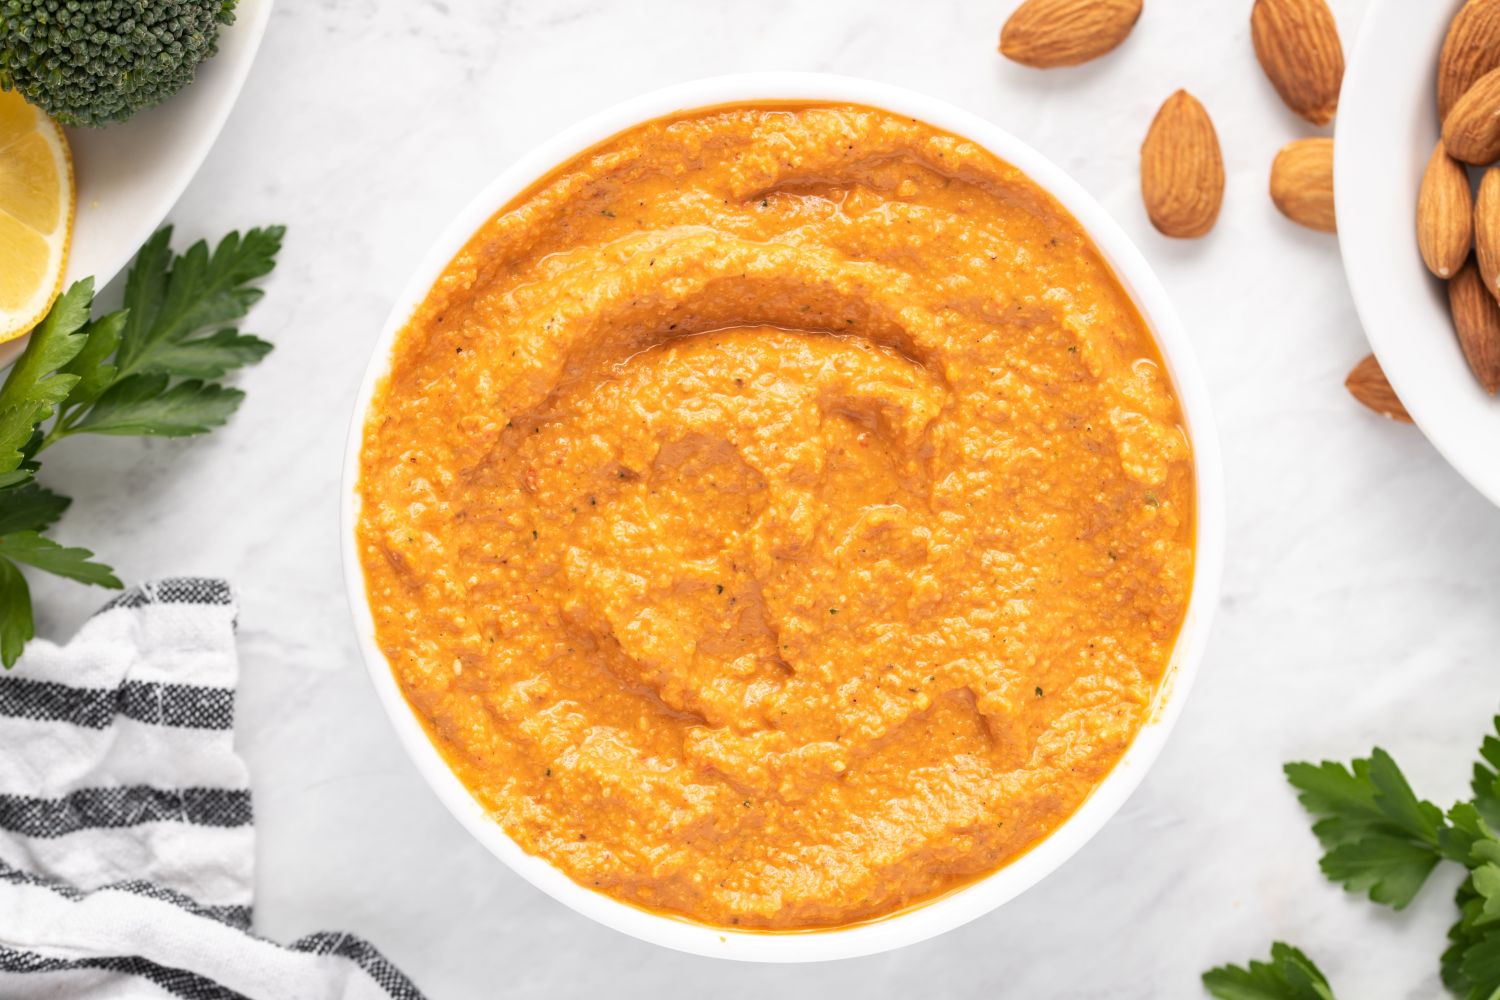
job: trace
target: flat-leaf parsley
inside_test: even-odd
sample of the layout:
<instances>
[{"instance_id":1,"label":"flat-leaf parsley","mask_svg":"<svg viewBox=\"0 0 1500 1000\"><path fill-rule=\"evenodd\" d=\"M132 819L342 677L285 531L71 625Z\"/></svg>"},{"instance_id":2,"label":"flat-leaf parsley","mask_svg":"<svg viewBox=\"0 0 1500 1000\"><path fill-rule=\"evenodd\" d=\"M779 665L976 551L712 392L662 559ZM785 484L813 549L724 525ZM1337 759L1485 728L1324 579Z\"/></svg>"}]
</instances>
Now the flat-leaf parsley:
<instances>
[{"instance_id":1,"label":"flat-leaf parsley","mask_svg":"<svg viewBox=\"0 0 1500 1000\"><path fill-rule=\"evenodd\" d=\"M272 345L234 327L263 294L253 283L273 270L285 230L280 226L229 234L212 249L201 240L178 257L170 248L170 226L152 236L137 255L127 278L123 309L93 319L93 279L80 280L63 293L37 328L0 389L0 663L10 668L34 634L33 605L21 565L96 586L120 588L120 580L87 549L65 546L41 534L54 524L71 502L35 482L41 452L65 438L79 434L179 437L204 433L227 422L245 395L216 381L239 368L260 361Z\"/></svg>"},{"instance_id":2,"label":"flat-leaf parsley","mask_svg":"<svg viewBox=\"0 0 1500 1000\"><path fill-rule=\"evenodd\" d=\"M1417 796L1391 756L1379 749L1347 766L1331 762L1286 764L1285 772L1305 808L1317 818L1313 828L1325 851L1320 866L1327 877L1352 892L1366 893L1372 901L1400 910L1412 901L1436 866L1445 861L1463 866L1469 873L1455 896L1460 917L1449 932L1449 947L1442 955L1440 969L1444 984L1454 996L1469 1000L1500 999L1500 836L1500 736L1487 735L1471 778L1472 800L1456 804L1446 812ZM1332 1000L1332 993L1315 966L1293 947L1277 943L1270 963L1251 962L1247 970L1230 966L1209 971L1203 978L1205 989L1220 1000ZM1499 716L1493 722L1500 734Z\"/></svg>"}]
</instances>

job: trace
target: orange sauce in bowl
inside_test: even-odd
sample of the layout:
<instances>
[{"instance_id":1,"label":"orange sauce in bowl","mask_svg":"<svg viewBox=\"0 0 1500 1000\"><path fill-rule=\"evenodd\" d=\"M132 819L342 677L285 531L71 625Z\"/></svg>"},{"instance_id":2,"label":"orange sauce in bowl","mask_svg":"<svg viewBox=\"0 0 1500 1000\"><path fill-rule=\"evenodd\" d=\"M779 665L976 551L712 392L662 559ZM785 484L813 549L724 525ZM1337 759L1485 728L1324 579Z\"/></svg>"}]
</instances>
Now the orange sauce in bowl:
<instances>
[{"instance_id":1,"label":"orange sauce in bowl","mask_svg":"<svg viewBox=\"0 0 1500 1000\"><path fill-rule=\"evenodd\" d=\"M1077 221L1028 177L972 142L882 110L840 105L760 105L699 110L633 127L562 165L489 220L451 263L400 335L363 433L358 539L378 641L414 711L457 776L522 848L615 899L718 926L778 931L839 926L887 915L988 874L1038 843L1073 813L1117 762L1151 711L1184 617L1193 576L1194 467L1175 396L1146 324Z\"/></svg>"}]
</instances>

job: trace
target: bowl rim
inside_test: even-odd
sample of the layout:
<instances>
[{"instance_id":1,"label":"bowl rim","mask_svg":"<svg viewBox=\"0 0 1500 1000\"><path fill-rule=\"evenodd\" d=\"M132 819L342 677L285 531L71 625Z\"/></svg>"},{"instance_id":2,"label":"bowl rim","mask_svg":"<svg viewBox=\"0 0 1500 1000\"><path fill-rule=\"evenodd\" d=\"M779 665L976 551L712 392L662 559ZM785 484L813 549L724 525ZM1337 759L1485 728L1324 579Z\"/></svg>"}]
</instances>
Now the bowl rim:
<instances>
[{"instance_id":1,"label":"bowl rim","mask_svg":"<svg viewBox=\"0 0 1500 1000\"><path fill-rule=\"evenodd\" d=\"M1222 576L1224 549L1224 491L1220 449L1207 388L1189 339L1163 286L1125 232L1083 188L1025 143L973 113L905 88L856 78L815 73L761 72L698 79L662 88L612 106L559 133L504 169L446 226L397 297L375 345L353 410L344 460L340 529L346 591L363 659L384 710L416 769L455 818L481 843L523 879L580 914L641 940L700 956L764 962L804 962L860 957L927 940L996 909L1046 877L1086 844L1139 785L1181 713L1205 650ZM726 104L795 101L855 103L907 115L975 142L1017 167L1059 201L1093 239L1152 330L1176 390L1195 456L1197 505L1195 577L1186 616L1152 713L1123 756L1077 811L1029 851L993 873L932 901L871 922L838 928L781 934L732 931L644 910L583 887L543 859L526 854L483 809L446 765L407 703L376 641L355 532L361 506L357 491L363 428L375 388L387 370L395 337L456 253L492 215L556 166L626 128L673 113Z\"/></svg>"}]
</instances>

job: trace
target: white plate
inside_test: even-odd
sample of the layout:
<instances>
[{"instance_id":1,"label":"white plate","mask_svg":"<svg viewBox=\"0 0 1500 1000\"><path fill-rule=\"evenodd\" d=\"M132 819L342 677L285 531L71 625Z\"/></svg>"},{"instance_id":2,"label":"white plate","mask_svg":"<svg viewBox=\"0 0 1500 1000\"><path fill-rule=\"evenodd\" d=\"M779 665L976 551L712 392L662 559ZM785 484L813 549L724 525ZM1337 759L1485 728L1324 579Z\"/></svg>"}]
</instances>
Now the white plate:
<instances>
[{"instance_id":1,"label":"white plate","mask_svg":"<svg viewBox=\"0 0 1500 1000\"><path fill-rule=\"evenodd\" d=\"M1448 25L1463 0L1375 0L1367 13L1344 84L1336 132L1335 187L1341 246L1350 287L1369 341L1398 396L1428 439L1463 476L1495 503L1500 504L1500 401L1485 394L1468 368L1453 331L1444 286L1429 275L1421 259L1415 237L1416 202L1422 174L1439 134L1435 89L1437 59Z\"/></svg>"},{"instance_id":2,"label":"white plate","mask_svg":"<svg viewBox=\"0 0 1500 1000\"><path fill-rule=\"evenodd\" d=\"M630 100L568 129L506 169L451 222L396 299L376 346L353 415L345 455L341 527L345 583L363 657L379 697L405 749L442 802L475 838L525 879L579 913L643 940L698 955L762 962L808 962L862 956L911 944L955 928L1009 901L1062 865L1102 827L1136 788L1159 753L1184 704L1206 644L1221 582L1225 544L1224 491L1219 444L1207 392L1190 339L1145 258L1103 208L1062 170L1010 134L987 121L939 100L887 84L830 75L779 72L729 76L685 83ZM376 640L355 531L360 509L357 488L365 418L375 387L386 371L395 337L451 259L488 218L550 169L625 128L685 109L770 100L813 100L869 105L908 115L976 142L1017 167L1062 203L1089 233L1152 328L1179 397L1195 452L1198 509L1195 577L1187 615L1151 717L1115 767L1075 813L1027 853L988 876L925 905L859 926L792 934L743 933L648 912L580 886L543 859L524 853L469 793L439 755L407 703Z\"/></svg>"},{"instance_id":3,"label":"white plate","mask_svg":"<svg viewBox=\"0 0 1500 1000\"><path fill-rule=\"evenodd\" d=\"M268 22L273 0L239 0L234 24L221 29L218 55L199 66L195 82L161 105L135 115L125 122L102 128L69 128L67 132L73 155L77 188L77 209L66 283L92 275L100 288L123 269L141 245L160 224L201 165L225 123L245 81ZM0 346L0 367L10 362L25 345L25 337Z\"/></svg>"}]
</instances>

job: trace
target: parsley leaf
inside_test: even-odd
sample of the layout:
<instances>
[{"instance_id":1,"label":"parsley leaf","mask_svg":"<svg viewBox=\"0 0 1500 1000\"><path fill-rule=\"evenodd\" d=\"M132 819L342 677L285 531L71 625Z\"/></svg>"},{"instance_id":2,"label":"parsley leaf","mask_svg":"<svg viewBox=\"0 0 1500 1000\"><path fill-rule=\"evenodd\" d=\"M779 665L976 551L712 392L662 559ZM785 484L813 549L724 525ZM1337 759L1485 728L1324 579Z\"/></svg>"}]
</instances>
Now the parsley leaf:
<instances>
[{"instance_id":1,"label":"parsley leaf","mask_svg":"<svg viewBox=\"0 0 1500 1000\"><path fill-rule=\"evenodd\" d=\"M9 472L0 473L0 490L7 489L28 483L32 479L36 469L36 465L22 461L20 467Z\"/></svg>"},{"instance_id":2,"label":"parsley leaf","mask_svg":"<svg viewBox=\"0 0 1500 1000\"><path fill-rule=\"evenodd\" d=\"M4 609L0 616L0 661L8 668L14 664L19 657L26 643L34 637L34 624L29 587L17 566L0 558L0 608Z\"/></svg>"},{"instance_id":3,"label":"parsley leaf","mask_svg":"<svg viewBox=\"0 0 1500 1000\"><path fill-rule=\"evenodd\" d=\"M243 400L245 394L239 390L197 380L182 381L170 386L168 376L159 374L131 375L115 383L99 397L87 414L69 427L72 431L116 435L141 435L177 437L199 434L224 424Z\"/></svg>"},{"instance_id":4,"label":"parsley leaf","mask_svg":"<svg viewBox=\"0 0 1500 1000\"><path fill-rule=\"evenodd\" d=\"M122 310L93 321L82 330L88 339L79 353L61 371L79 377L63 404L65 410L92 403L116 379L117 369L109 360L116 350L128 313Z\"/></svg>"},{"instance_id":5,"label":"parsley leaf","mask_svg":"<svg viewBox=\"0 0 1500 1000\"><path fill-rule=\"evenodd\" d=\"M71 285L32 334L25 350L15 364L0 391L0 474L19 470L31 455L28 450L38 426L52 415L56 406L64 401L78 381L78 376L60 372L84 347L87 337L80 332L88 320L92 297L92 278Z\"/></svg>"},{"instance_id":6,"label":"parsley leaf","mask_svg":"<svg viewBox=\"0 0 1500 1000\"><path fill-rule=\"evenodd\" d=\"M1251 961L1247 968L1225 966L1213 969L1203 975L1203 985L1210 995L1221 1000L1336 1000L1326 980L1313 962L1299 950L1278 941L1272 945L1270 962Z\"/></svg>"},{"instance_id":7,"label":"parsley leaf","mask_svg":"<svg viewBox=\"0 0 1500 1000\"><path fill-rule=\"evenodd\" d=\"M1409 904L1440 860L1445 856L1447 821L1437 806L1417 798L1392 758L1377 747L1368 759L1353 760L1351 769L1330 761L1321 764L1291 763L1284 768L1288 781L1300 791L1299 800L1310 813L1320 818L1312 829L1326 850L1320 865L1326 876L1353 892L1368 892L1370 900L1400 909Z\"/></svg>"},{"instance_id":8,"label":"parsley leaf","mask_svg":"<svg viewBox=\"0 0 1500 1000\"><path fill-rule=\"evenodd\" d=\"M0 490L0 536L19 531L42 531L56 521L71 503L70 499L50 491L39 485L33 483L9 489Z\"/></svg>"},{"instance_id":9,"label":"parsley leaf","mask_svg":"<svg viewBox=\"0 0 1500 1000\"><path fill-rule=\"evenodd\" d=\"M1493 734L1485 735L1480 750L1481 760L1474 765L1471 787L1474 797L1473 803L1487 825L1492 829L1500 829L1500 738ZM1496 731L1500 734L1500 715L1493 720Z\"/></svg>"},{"instance_id":10,"label":"parsley leaf","mask_svg":"<svg viewBox=\"0 0 1500 1000\"><path fill-rule=\"evenodd\" d=\"M169 247L172 229L167 226L153 236L142 249L128 277L125 304L128 315L116 360L121 373L149 372L188 374L172 367L171 350L187 338L206 329L226 327L242 317L264 294L249 284L272 271L286 230L280 226L228 234L210 254L206 241L199 241L174 260Z\"/></svg>"},{"instance_id":11,"label":"parsley leaf","mask_svg":"<svg viewBox=\"0 0 1500 1000\"><path fill-rule=\"evenodd\" d=\"M272 348L269 343L232 327L264 293L249 284L272 270L285 233L282 226L229 234L212 250L201 240L178 258L170 250L171 227L164 227L143 246L128 274L124 309L92 323L87 330L87 343L68 371L79 379L43 446L74 433L176 437L200 434L225 423L242 402L244 394L211 381L243 366L260 361Z\"/></svg>"},{"instance_id":12,"label":"parsley leaf","mask_svg":"<svg viewBox=\"0 0 1500 1000\"><path fill-rule=\"evenodd\" d=\"M1443 982L1452 993L1467 1000L1488 1000L1500 992L1500 915L1500 865L1489 863L1475 869L1459 888L1455 900L1460 912L1460 919L1449 931L1449 946L1442 955L1441 970Z\"/></svg>"},{"instance_id":13,"label":"parsley leaf","mask_svg":"<svg viewBox=\"0 0 1500 1000\"><path fill-rule=\"evenodd\" d=\"M23 531L0 536L0 558L30 565L48 572L84 583L116 589L123 587L109 567L92 561L93 553L87 549L65 547L33 531Z\"/></svg>"},{"instance_id":14,"label":"parsley leaf","mask_svg":"<svg viewBox=\"0 0 1500 1000\"><path fill-rule=\"evenodd\" d=\"M152 361L149 370L160 371L187 378L216 379L237 368L256 363L272 350L272 344L251 335L243 334L232 328L225 328L209 336L160 346L152 354Z\"/></svg>"},{"instance_id":15,"label":"parsley leaf","mask_svg":"<svg viewBox=\"0 0 1500 1000\"><path fill-rule=\"evenodd\" d=\"M1488 1000L1500 994L1500 840L1495 833L1495 819L1500 817L1500 791L1496 768L1500 768L1500 741L1493 735L1486 735L1480 749L1480 761L1474 765L1471 787L1474 801L1455 805L1448 815L1455 832L1455 843L1461 838L1468 851L1461 860L1471 868L1468 878L1461 884L1454 899L1461 915L1448 934L1450 944L1441 957L1442 980L1451 992L1468 1000ZM1500 731L1500 717L1493 724Z\"/></svg>"}]
</instances>

